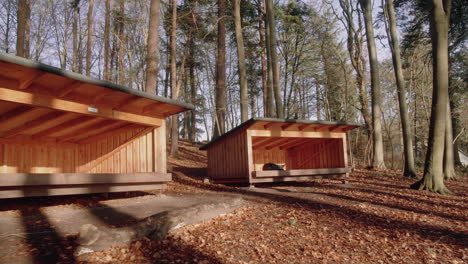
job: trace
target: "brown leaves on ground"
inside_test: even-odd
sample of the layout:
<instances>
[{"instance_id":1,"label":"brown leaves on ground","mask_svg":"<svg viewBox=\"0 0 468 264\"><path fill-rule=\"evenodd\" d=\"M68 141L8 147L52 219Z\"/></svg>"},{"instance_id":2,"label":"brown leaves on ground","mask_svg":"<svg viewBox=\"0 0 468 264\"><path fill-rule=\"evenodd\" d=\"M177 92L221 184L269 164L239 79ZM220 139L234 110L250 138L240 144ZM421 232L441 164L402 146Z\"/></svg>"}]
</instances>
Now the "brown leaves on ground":
<instances>
[{"instance_id":1,"label":"brown leaves on ground","mask_svg":"<svg viewBox=\"0 0 468 264\"><path fill-rule=\"evenodd\" d=\"M468 198L466 194L468 182L466 177L459 180L446 182L449 189L458 196L443 196L422 191L411 190L407 187L414 181L400 177L398 172L385 171L377 172L358 170L347 179L348 184L342 184L340 180L320 180L298 183L288 183L259 186L255 189L240 188L209 184L203 184L202 179L207 160L197 148L185 143L181 147L182 160L168 160L174 170L184 173L192 177L176 177L164 192L168 193L187 192L222 192L239 193L252 203L228 215L220 216L200 224L183 227L172 232L165 240L156 242L145 239L135 242L128 246L111 248L101 252L88 254L75 259L80 263L304 263L468 263Z\"/></svg>"}]
</instances>

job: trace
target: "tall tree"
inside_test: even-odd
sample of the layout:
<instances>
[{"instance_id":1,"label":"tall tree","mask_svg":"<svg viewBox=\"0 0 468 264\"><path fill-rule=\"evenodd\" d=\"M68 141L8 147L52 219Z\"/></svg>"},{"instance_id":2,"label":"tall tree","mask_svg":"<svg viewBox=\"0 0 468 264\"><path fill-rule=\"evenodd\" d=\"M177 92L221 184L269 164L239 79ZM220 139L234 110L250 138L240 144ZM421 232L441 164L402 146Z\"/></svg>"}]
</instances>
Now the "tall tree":
<instances>
[{"instance_id":1,"label":"tall tree","mask_svg":"<svg viewBox=\"0 0 468 264\"><path fill-rule=\"evenodd\" d=\"M31 17L30 19L31 13L31 0L18 0L17 21L17 34L16 51L16 55L21 57L30 58L30 31Z\"/></svg>"},{"instance_id":2,"label":"tall tree","mask_svg":"<svg viewBox=\"0 0 468 264\"><path fill-rule=\"evenodd\" d=\"M216 74L215 97L215 115L214 126L213 139L216 138L225 133L226 100L226 60L225 56L226 50L226 44L225 11L226 5L225 0L218 0L218 21L217 44Z\"/></svg>"},{"instance_id":3,"label":"tall tree","mask_svg":"<svg viewBox=\"0 0 468 264\"><path fill-rule=\"evenodd\" d=\"M244 42L242 32L242 19L240 10L240 6L241 0L233 0L234 10L235 33L236 37L238 58L239 86L240 84L240 98L241 118L241 122L247 121L248 117L248 100L247 95L248 91L247 89L246 66L245 59Z\"/></svg>"},{"instance_id":4,"label":"tall tree","mask_svg":"<svg viewBox=\"0 0 468 264\"><path fill-rule=\"evenodd\" d=\"M386 22L387 35L392 54L392 59L396 81L401 123L403 137L404 153L404 166L403 175L407 177L415 178L417 177L414 163L413 146L406 100L406 85L404 79L402 68L401 55L398 37L396 27L396 18L394 9L393 0L386 0L382 5L384 8L386 16L388 20L388 27Z\"/></svg>"},{"instance_id":5,"label":"tall tree","mask_svg":"<svg viewBox=\"0 0 468 264\"><path fill-rule=\"evenodd\" d=\"M146 92L154 95L157 94L158 65L159 61L159 52L158 54L159 46L159 31L160 9L160 0L151 0L150 9L150 17L148 33L147 48L146 62L147 66L146 75L146 82L145 86Z\"/></svg>"},{"instance_id":6,"label":"tall tree","mask_svg":"<svg viewBox=\"0 0 468 264\"><path fill-rule=\"evenodd\" d=\"M79 9L80 0L74 0L71 2L71 6L73 10L72 34L73 48L72 46L73 51L72 64L72 71L74 72L78 72L78 60L79 56L78 45L78 31L79 17L80 7Z\"/></svg>"},{"instance_id":7,"label":"tall tree","mask_svg":"<svg viewBox=\"0 0 468 264\"><path fill-rule=\"evenodd\" d=\"M124 30L125 24L125 0L120 0L118 14L117 16L118 34L119 43L118 48L118 80L119 84L124 85L125 83L125 64L124 60L125 40L125 34Z\"/></svg>"},{"instance_id":8,"label":"tall tree","mask_svg":"<svg viewBox=\"0 0 468 264\"><path fill-rule=\"evenodd\" d=\"M448 99L447 104L447 110L445 135L444 158L444 162L443 166L444 174L445 179L455 179L457 176L455 171L454 146L453 140L453 136L452 117L450 104Z\"/></svg>"},{"instance_id":9,"label":"tall tree","mask_svg":"<svg viewBox=\"0 0 468 264\"><path fill-rule=\"evenodd\" d=\"M105 15L104 36L104 70L103 79L106 81L110 81L110 63L109 59L110 55L110 22L111 4L111 0L106 0L105 3Z\"/></svg>"},{"instance_id":10,"label":"tall tree","mask_svg":"<svg viewBox=\"0 0 468 264\"><path fill-rule=\"evenodd\" d=\"M363 13L365 25L370 67L371 83L372 105L373 140L373 159L372 166L376 169L385 169L383 146L381 116L381 92L379 72L379 68L376 49L373 27L372 10L371 0L359 0L361 8Z\"/></svg>"},{"instance_id":11,"label":"tall tree","mask_svg":"<svg viewBox=\"0 0 468 264\"><path fill-rule=\"evenodd\" d=\"M447 112L448 88L448 32L451 9L451 0L432 0L429 6L430 18L430 29L432 48L433 72L433 95L428 145L425 162L423 178L410 186L414 189L425 190L442 194L447 194L451 192L444 186L443 160L445 135Z\"/></svg>"},{"instance_id":12,"label":"tall tree","mask_svg":"<svg viewBox=\"0 0 468 264\"><path fill-rule=\"evenodd\" d=\"M177 86L177 72L176 51L177 53L176 46L177 18L177 0L171 0L171 8L172 12L171 19L170 52L170 68L172 99L177 100L178 96L179 90ZM178 156L178 140L179 134L178 127L179 125L178 114L172 116L171 125L172 126L171 131L171 147L170 154L173 158Z\"/></svg>"},{"instance_id":13,"label":"tall tree","mask_svg":"<svg viewBox=\"0 0 468 264\"><path fill-rule=\"evenodd\" d=\"M268 40L267 44L267 49L269 50L271 63L273 85L273 89L275 98L276 112L278 118L284 118L284 114L283 101L281 97L280 84L280 78L279 67L276 48L277 48L276 30L275 15L274 6L272 0L266 0L267 30L266 35Z\"/></svg>"},{"instance_id":14,"label":"tall tree","mask_svg":"<svg viewBox=\"0 0 468 264\"><path fill-rule=\"evenodd\" d=\"M267 71L267 56L265 50L266 49L265 44L265 34L264 25L265 21L264 16L265 12L264 7L262 4L264 0L258 0L258 6L257 4L258 14L258 24L259 40L259 44L261 60L262 83L263 99L263 105L264 117L268 116L269 109L268 99Z\"/></svg>"},{"instance_id":15,"label":"tall tree","mask_svg":"<svg viewBox=\"0 0 468 264\"><path fill-rule=\"evenodd\" d=\"M91 67L92 48L92 44L93 24L93 18L94 0L89 0L89 5L87 17L87 43L86 64L86 75L90 77Z\"/></svg>"}]
</instances>

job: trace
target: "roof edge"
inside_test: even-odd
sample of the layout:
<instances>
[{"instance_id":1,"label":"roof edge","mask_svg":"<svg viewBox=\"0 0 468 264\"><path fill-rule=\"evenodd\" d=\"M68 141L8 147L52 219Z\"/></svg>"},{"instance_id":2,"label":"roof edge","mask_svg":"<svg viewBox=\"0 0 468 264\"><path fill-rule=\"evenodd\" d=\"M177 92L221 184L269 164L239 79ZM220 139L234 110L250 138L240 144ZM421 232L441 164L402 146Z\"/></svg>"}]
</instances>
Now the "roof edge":
<instances>
[{"instance_id":1,"label":"roof edge","mask_svg":"<svg viewBox=\"0 0 468 264\"><path fill-rule=\"evenodd\" d=\"M199 148L201 150L205 150L211 145L217 142L231 134L242 129L247 128L251 124L257 121L270 122L278 122L291 123L308 124L312 124L335 125L345 125L358 127L362 127L363 125L355 123L350 122L338 121L331 121L309 120L287 119L272 118L258 117L254 117L244 122L222 135Z\"/></svg>"},{"instance_id":2,"label":"roof edge","mask_svg":"<svg viewBox=\"0 0 468 264\"><path fill-rule=\"evenodd\" d=\"M4 61L6 62L15 64L53 74L90 84L99 86L114 90L116 91L123 92L134 95L147 98L153 100L178 106L186 109L187 110L193 110L195 109L194 105L160 96L148 94L148 93L106 81L97 79L83 75L78 73L67 71L61 69L56 67L13 55L0 52L0 61Z\"/></svg>"}]
</instances>

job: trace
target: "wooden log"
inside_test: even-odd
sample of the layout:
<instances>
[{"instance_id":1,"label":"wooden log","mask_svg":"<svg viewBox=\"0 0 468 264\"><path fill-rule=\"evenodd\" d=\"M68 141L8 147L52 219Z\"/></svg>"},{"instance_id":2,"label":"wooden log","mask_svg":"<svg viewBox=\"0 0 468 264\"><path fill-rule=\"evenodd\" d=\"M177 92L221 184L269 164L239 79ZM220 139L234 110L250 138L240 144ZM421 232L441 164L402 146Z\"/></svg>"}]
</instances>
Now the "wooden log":
<instances>
[{"instance_id":1,"label":"wooden log","mask_svg":"<svg viewBox=\"0 0 468 264\"><path fill-rule=\"evenodd\" d=\"M256 177L279 177L292 176L313 175L334 174L336 174L347 173L349 169L347 168L328 168L324 169L310 169L288 170L277 170L259 171L255 171L253 176Z\"/></svg>"}]
</instances>

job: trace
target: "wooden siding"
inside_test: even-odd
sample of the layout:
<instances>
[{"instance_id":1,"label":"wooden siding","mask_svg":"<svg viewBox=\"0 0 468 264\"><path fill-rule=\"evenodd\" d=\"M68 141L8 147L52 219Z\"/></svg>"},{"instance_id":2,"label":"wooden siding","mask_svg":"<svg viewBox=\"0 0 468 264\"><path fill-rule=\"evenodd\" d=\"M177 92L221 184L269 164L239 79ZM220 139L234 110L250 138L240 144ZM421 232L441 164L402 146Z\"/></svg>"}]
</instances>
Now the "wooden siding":
<instances>
[{"instance_id":1,"label":"wooden siding","mask_svg":"<svg viewBox=\"0 0 468 264\"><path fill-rule=\"evenodd\" d=\"M300 169L311 169L334 168L341 168L345 167L342 139L318 139L300 146L294 148L287 151L286 158L287 156L287 168L291 170Z\"/></svg>"},{"instance_id":2,"label":"wooden siding","mask_svg":"<svg viewBox=\"0 0 468 264\"><path fill-rule=\"evenodd\" d=\"M249 172L247 146L247 138L245 130L233 134L210 146L208 153L208 176L215 182L248 182Z\"/></svg>"},{"instance_id":3,"label":"wooden siding","mask_svg":"<svg viewBox=\"0 0 468 264\"><path fill-rule=\"evenodd\" d=\"M38 141L4 140L0 140L0 173L126 173L165 172L165 166L162 165L165 160L165 154L161 149L161 143L157 143L154 149L155 133L157 138L162 136L159 135L160 128L155 129L151 128L137 127L138 128L130 128L86 144L62 143ZM157 155L152 154L156 150L158 151ZM155 169L155 165L160 167Z\"/></svg>"}]
</instances>

